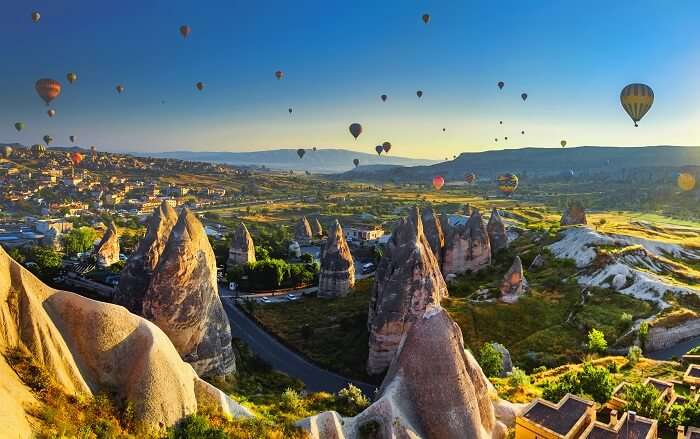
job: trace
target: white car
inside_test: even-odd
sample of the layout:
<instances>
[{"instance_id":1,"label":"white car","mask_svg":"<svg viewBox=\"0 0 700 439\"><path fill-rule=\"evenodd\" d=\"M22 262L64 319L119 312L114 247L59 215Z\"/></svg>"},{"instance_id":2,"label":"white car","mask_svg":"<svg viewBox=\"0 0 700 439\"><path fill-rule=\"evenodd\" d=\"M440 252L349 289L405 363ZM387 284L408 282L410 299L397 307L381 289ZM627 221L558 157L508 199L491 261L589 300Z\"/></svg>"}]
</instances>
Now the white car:
<instances>
[{"instance_id":1,"label":"white car","mask_svg":"<svg viewBox=\"0 0 700 439\"><path fill-rule=\"evenodd\" d=\"M262 303L267 304L272 303L270 299L267 297L263 297L259 299L259 303Z\"/></svg>"},{"instance_id":2,"label":"white car","mask_svg":"<svg viewBox=\"0 0 700 439\"><path fill-rule=\"evenodd\" d=\"M285 298L289 301L295 301L299 300L299 297L295 295L290 293L291 294L287 294Z\"/></svg>"}]
</instances>

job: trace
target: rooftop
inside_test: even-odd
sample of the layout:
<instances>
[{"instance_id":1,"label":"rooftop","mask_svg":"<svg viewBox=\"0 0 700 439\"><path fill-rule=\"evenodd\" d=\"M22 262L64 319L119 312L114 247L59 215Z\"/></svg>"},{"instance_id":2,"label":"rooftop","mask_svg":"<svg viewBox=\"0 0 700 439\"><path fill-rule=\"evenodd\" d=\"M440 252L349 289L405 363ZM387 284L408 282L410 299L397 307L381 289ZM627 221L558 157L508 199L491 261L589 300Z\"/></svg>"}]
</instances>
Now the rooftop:
<instances>
[{"instance_id":1,"label":"rooftop","mask_svg":"<svg viewBox=\"0 0 700 439\"><path fill-rule=\"evenodd\" d=\"M556 405L544 400L536 400L523 415L523 417L536 424L562 435L566 435L582 418L586 416L587 410L593 406L593 402L583 400L572 395L568 394Z\"/></svg>"},{"instance_id":2,"label":"rooftop","mask_svg":"<svg viewBox=\"0 0 700 439\"><path fill-rule=\"evenodd\" d=\"M584 432L583 438L590 439L616 439L620 438L629 439L646 439L651 431L655 430L658 421L638 416L634 416L634 421L630 421L627 411L620 419L617 423L613 426L597 422L590 427L587 436Z\"/></svg>"}]
</instances>

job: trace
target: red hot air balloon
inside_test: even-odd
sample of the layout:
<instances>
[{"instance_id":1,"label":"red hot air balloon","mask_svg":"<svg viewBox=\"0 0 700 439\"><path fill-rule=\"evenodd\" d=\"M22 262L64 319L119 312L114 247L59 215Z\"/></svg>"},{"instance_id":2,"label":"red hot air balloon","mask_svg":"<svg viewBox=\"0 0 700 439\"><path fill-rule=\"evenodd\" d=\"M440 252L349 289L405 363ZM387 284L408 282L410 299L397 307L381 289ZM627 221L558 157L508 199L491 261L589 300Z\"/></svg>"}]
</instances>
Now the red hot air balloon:
<instances>
[{"instance_id":1,"label":"red hot air balloon","mask_svg":"<svg viewBox=\"0 0 700 439\"><path fill-rule=\"evenodd\" d=\"M382 145L377 145L375 148L375 150L380 157L381 154L384 150Z\"/></svg>"},{"instance_id":2,"label":"red hot air balloon","mask_svg":"<svg viewBox=\"0 0 700 439\"><path fill-rule=\"evenodd\" d=\"M275 77L279 80L281 80L284 76L284 72L283 72L280 70L279 70L275 72Z\"/></svg>"},{"instance_id":3,"label":"red hot air balloon","mask_svg":"<svg viewBox=\"0 0 700 439\"><path fill-rule=\"evenodd\" d=\"M71 161L74 166L78 166L82 161L83 160L83 156L81 153L77 152L73 152L70 156Z\"/></svg>"},{"instance_id":4,"label":"red hot air balloon","mask_svg":"<svg viewBox=\"0 0 700 439\"><path fill-rule=\"evenodd\" d=\"M191 33L191 29L190 26L186 25L181 25L179 29L179 31L183 38L187 38L190 34Z\"/></svg>"},{"instance_id":5,"label":"red hot air balloon","mask_svg":"<svg viewBox=\"0 0 700 439\"><path fill-rule=\"evenodd\" d=\"M53 79L45 78L37 81L35 85L35 89L37 93L45 102L48 107L50 102L59 96L61 91L61 84L57 81Z\"/></svg>"},{"instance_id":6,"label":"red hot air balloon","mask_svg":"<svg viewBox=\"0 0 700 439\"><path fill-rule=\"evenodd\" d=\"M383 151L386 153L388 153L390 150L392 146L390 142L387 141L382 144Z\"/></svg>"},{"instance_id":7,"label":"red hot air balloon","mask_svg":"<svg viewBox=\"0 0 700 439\"><path fill-rule=\"evenodd\" d=\"M362 128L361 124L357 123L353 123L349 126L349 130L351 134L355 139L356 140L362 132Z\"/></svg>"},{"instance_id":8,"label":"red hot air balloon","mask_svg":"<svg viewBox=\"0 0 700 439\"><path fill-rule=\"evenodd\" d=\"M444 178L441 176L435 176L432 181L432 183L435 189L439 191L444 186L445 182Z\"/></svg>"}]
</instances>

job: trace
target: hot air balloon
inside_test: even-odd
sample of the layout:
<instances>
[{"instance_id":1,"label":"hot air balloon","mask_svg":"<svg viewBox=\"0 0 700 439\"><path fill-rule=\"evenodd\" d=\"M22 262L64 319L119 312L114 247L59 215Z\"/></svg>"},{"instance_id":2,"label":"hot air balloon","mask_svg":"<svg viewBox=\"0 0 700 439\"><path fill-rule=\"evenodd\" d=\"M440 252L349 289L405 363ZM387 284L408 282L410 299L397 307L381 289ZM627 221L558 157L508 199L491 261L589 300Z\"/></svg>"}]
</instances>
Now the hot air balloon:
<instances>
[{"instance_id":1,"label":"hot air balloon","mask_svg":"<svg viewBox=\"0 0 700 439\"><path fill-rule=\"evenodd\" d=\"M69 138L70 142L75 143L76 139L76 136L72 135L70 135Z\"/></svg>"},{"instance_id":2,"label":"hot air balloon","mask_svg":"<svg viewBox=\"0 0 700 439\"><path fill-rule=\"evenodd\" d=\"M81 163L83 159L83 155L81 153L77 152L74 152L70 154L70 158L73 165L73 166L77 166Z\"/></svg>"},{"instance_id":3,"label":"hot air balloon","mask_svg":"<svg viewBox=\"0 0 700 439\"><path fill-rule=\"evenodd\" d=\"M695 188L696 182L695 178L692 174L685 172L678 174L677 180L677 184L680 189L685 192L691 191Z\"/></svg>"},{"instance_id":4,"label":"hot air balloon","mask_svg":"<svg viewBox=\"0 0 700 439\"><path fill-rule=\"evenodd\" d=\"M442 131L445 132L446 130L446 128L442 128Z\"/></svg>"},{"instance_id":5,"label":"hot air balloon","mask_svg":"<svg viewBox=\"0 0 700 439\"><path fill-rule=\"evenodd\" d=\"M473 184L476 179L476 175L473 173L467 173L464 178L467 183L469 184Z\"/></svg>"},{"instance_id":6,"label":"hot air balloon","mask_svg":"<svg viewBox=\"0 0 700 439\"><path fill-rule=\"evenodd\" d=\"M497 85L500 91L501 90L504 88L505 83L503 81L499 81L497 84Z\"/></svg>"},{"instance_id":7,"label":"hot air balloon","mask_svg":"<svg viewBox=\"0 0 700 439\"><path fill-rule=\"evenodd\" d=\"M525 131L524 130L520 132L522 133L520 134L525 135Z\"/></svg>"},{"instance_id":8,"label":"hot air balloon","mask_svg":"<svg viewBox=\"0 0 700 439\"><path fill-rule=\"evenodd\" d=\"M494 141L497 142L498 142L498 138L495 138Z\"/></svg>"},{"instance_id":9,"label":"hot air balloon","mask_svg":"<svg viewBox=\"0 0 700 439\"><path fill-rule=\"evenodd\" d=\"M621 103L624 109L633 121L637 128L638 123L652 107L654 100L654 94L652 89L648 86L644 84L630 84L623 88L620 95Z\"/></svg>"},{"instance_id":10,"label":"hot air balloon","mask_svg":"<svg viewBox=\"0 0 700 439\"><path fill-rule=\"evenodd\" d=\"M422 20L426 25L429 24L431 16L427 13L422 15Z\"/></svg>"},{"instance_id":11,"label":"hot air balloon","mask_svg":"<svg viewBox=\"0 0 700 439\"><path fill-rule=\"evenodd\" d=\"M280 70L279 70L275 72L275 77L279 80L280 80L284 77L284 73Z\"/></svg>"},{"instance_id":12,"label":"hot air balloon","mask_svg":"<svg viewBox=\"0 0 700 439\"><path fill-rule=\"evenodd\" d=\"M526 93L522 93L521 96L522 100L525 101L527 100L528 96L528 94Z\"/></svg>"},{"instance_id":13,"label":"hot air balloon","mask_svg":"<svg viewBox=\"0 0 700 439\"><path fill-rule=\"evenodd\" d=\"M359 159L355 158L354 160L353 158L353 163L355 167L358 167L360 162Z\"/></svg>"},{"instance_id":14,"label":"hot air balloon","mask_svg":"<svg viewBox=\"0 0 700 439\"><path fill-rule=\"evenodd\" d=\"M560 145L562 146L560 147L565 147L567 145L567 141L565 140L561 140Z\"/></svg>"},{"instance_id":15,"label":"hot air balloon","mask_svg":"<svg viewBox=\"0 0 700 439\"><path fill-rule=\"evenodd\" d=\"M503 123L503 121L499 121L499 124L502 125Z\"/></svg>"},{"instance_id":16,"label":"hot air balloon","mask_svg":"<svg viewBox=\"0 0 700 439\"><path fill-rule=\"evenodd\" d=\"M58 81L48 78L38 80L35 84L35 89L38 94L45 102L48 107L50 102L60 95L61 89L61 85Z\"/></svg>"},{"instance_id":17,"label":"hot air balloon","mask_svg":"<svg viewBox=\"0 0 700 439\"><path fill-rule=\"evenodd\" d=\"M53 142L53 137L49 135L45 135L44 137L43 135L43 139L46 144L49 145Z\"/></svg>"},{"instance_id":18,"label":"hot air balloon","mask_svg":"<svg viewBox=\"0 0 700 439\"><path fill-rule=\"evenodd\" d=\"M288 111L290 115L292 114L293 110L291 107L287 109L289 110Z\"/></svg>"},{"instance_id":19,"label":"hot air balloon","mask_svg":"<svg viewBox=\"0 0 700 439\"><path fill-rule=\"evenodd\" d=\"M376 147L375 145L375 150L380 157L381 154L384 150L382 145L377 145Z\"/></svg>"},{"instance_id":20,"label":"hot air balloon","mask_svg":"<svg viewBox=\"0 0 700 439\"><path fill-rule=\"evenodd\" d=\"M16 122L14 125L15 129L19 132L24 128L25 124L22 122Z\"/></svg>"},{"instance_id":21,"label":"hot air balloon","mask_svg":"<svg viewBox=\"0 0 700 439\"><path fill-rule=\"evenodd\" d=\"M387 141L383 143L382 146L384 152L387 153L389 152L392 146L390 142Z\"/></svg>"},{"instance_id":22,"label":"hot air balloon","mask_svg":"<svg viewBox=\"0 0 700 439\"><path fill-rule=\"evenodd\" d=\"M317 151L317 147L313 147L312 149L314 152Z\"/></svg>"},{"instance_id":23,"label":"hot air balloon","mask_svg":"<svg viewBox=\"0 0 700 439\"><path fill-rule=\"evenodd\" d=\"M435 189L439 191L443 186L444 186L445 182L444 178L441 176L435 176L432 181L432 183Z\"/></svg>"},{"instance_id":24,"label":"hot air balloon","mask_svg":"<svg viewBox=\"0 0 700 439\"><path fill-rule=\"evenodd\" d=\"M36 23L40 20L41 16L39 12L35 11L31 13L31 18L34 23Z\"/></svg>"},{"instance_id":25,"label":"hot air balloon","mask_svg":"<svg viewBox=\"0 0 700 439\"><path fill-rule=\"evenodd\" d=\"M41 156L46 150L46 146L41 144L34 144L31 149L36 156Z\"/></svg>"},{"instance_id":26,"label":"hot air balloon","mask_svg":"<svg viewBox=\"0 0 700 439\"><path fill-rule=\"evenodd\" d=\"M205 85L203 82L197 82L196 84L196 88L200 91L202 91L204 89Z\"/></svg>"},{"instance_id":27,"label":"hot air balloon","mask_svg":"<svg viewBox=\"0 0 700 439\"><path fill-rule=\"evenodd\" d=\"M300 147L297 151L297 154L301 160L305 154L305 150L301 148Z\"/></svg>"},{"instance_id":28,"label":"hot air balloon","mask_svg":"<svg viewBox=\"0 0 700 439\"><path fill-rule=\"evenodd\" d=\"M504 140L507 141L508 139L508 137L504 137Z\"/></svg>"},{"instance_id":29,"label":"hot air balloon","mask_svg":"<svg viewBox=\"0 0 700 439\"><path fill-rule=\"evenodd\" d=\"M358 123L352 123L349 127L350 132L356 140L362 132L362 126Z\"/></svg>"},{"instance_id":30,"label":"hot air balloon","mask_svg":"<svg viewBox=\"0 0 700 439\"><path fill-rule=\"evenodd\" d=\"M380 97L383 102L387 102L386 101L388 97L386 94L382 94Z\"/></svg>"},{"instance_id":31,"label":"hot air balloon","mask_svg":"<svg viewBox=\"0 0 700 439\"><path fill-rule=\"evenodd\" d=\"M418 98L422 98L423 94L423 91L422 90L418 90L416 93L416 94Z\"/></svg>"},{"instance_id":32,"label":"hot air balloon","mask_svg":"<svg viewBox=\"0 0 700 439\"><path fill-rule=\"evenodd\" d=\"M77 79L77 74L73 72L71 72L66 75L66 77L70 84L73 84L78 78Z\"/></svg>"},{"instance_id":33,"label":"hot air balloon","mask_svg":"<svg viewBox=\"0 0 700 439\"><path fill-rule=\"evenodd\" d=\"M191 33L191 29L190 26L186 25L181 25L179 29L179 31L183 38L187 38L190 34Z\"/></svg>"},{"instance_id":34,"label":"hot air balloon","mask_svg":"<svg viewBox=\"0 0 700 439\"><path fill-rule=\"evenodd\" d=\"M49 117L51 117L55 116L56 112L54 109L51 109L47 110L47 113Z\"/></svg>"},{"instance_id":35,"label":"hot air balloon","mask_svg":"<svg viewBox=\"0 0 700 439\"><path fill-rule=\"evenodd\" d=\"M2 156L6 159L10 158L11 154L12 154L13 150L11 147L6 145L5 147L4 145L2 152Z\"/></svg>"},{"instance_id":36,"label":"hot air balloon","mask_svg":"<svg viewBox=\"0 0 700 439\"><path fill-rule=\"evenodd\" d=\"M518 178L515 174L507 173L506 174L500 175L497 179L498 184L498 188L501 192L510 196L515 192L518 186Z\"/></svg>"},{"instance_id":37,"label":"hot air balloon","mask_svg":"<svg viewBox=\"0 0 700 439\"><path fill-rule=\"evenodd\" d=\"M117 85L115 88L118 93L121 94L124 90L124 86L122 85Z\"/></svg>"}]
</instances>

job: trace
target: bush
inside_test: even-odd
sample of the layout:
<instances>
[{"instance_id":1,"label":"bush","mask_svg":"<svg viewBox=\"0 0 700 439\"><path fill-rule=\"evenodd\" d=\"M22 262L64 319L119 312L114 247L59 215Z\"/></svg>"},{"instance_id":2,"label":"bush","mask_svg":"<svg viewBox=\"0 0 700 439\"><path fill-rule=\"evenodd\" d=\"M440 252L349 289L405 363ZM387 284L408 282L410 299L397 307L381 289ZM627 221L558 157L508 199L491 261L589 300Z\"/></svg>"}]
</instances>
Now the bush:
<instances>
[{"instance_id":1,"label":"bush","mask_svg":"<svg viewBox=\"0 0 700 439\"><path fill-rule=\"evenodd\" d=\"M516 367L514 367L508 378L508 384L512 387L516 389L520 389L530 383L530 377L522 370Z\"/></svg>"},{"instance_id":2,"label":"bush","mask_svg":"<svg viewBox=\"0 0 700 439\"><path fill-rule=\"evenodd\" d=\"M287 388L281 396L280 405L284 410L289 412L293 414L297 414L301 412L304 408L304 402L303 400L297 391L291 388Z\"/></svg>"},{"instance_id":3,"label":"bush","mask_svg":"<svg viewBox=\"0 0 700 439\"><path fill-rule=\"evenodd\" d=\"M638 332L641 345L644 347L648 336L649 330L649 326L648 322L642 322L640 325L639 330Z\"/></svg>"},{"instance_id":4,"label":"bush","mask_svg":"<svg viewBox=\"0 0 700 439\"><path fill-rule=\"evenodd\" d=\"M628 351L627 358L628 362L630 366L635 366L639 361L642 355L642 350L640 347L636 346L631 346Z\"/></svg>"},{"instance_id":5,"label":"bush","mask_svg":"<svg viewBox=\"0 0 700 439\"><path fill-rule=\"evenodd\" d=\"M591 352L600 353L604 353L607 349L607 342L603 332L594 328L589 331L588 336L588 350Z\"/></svg>"},{"instance_id":6,"label":"bush","mask_svg":"<svg viewBox=\"0 0 700 439\"><path fill-rule=\"evenodd\" d=\"M700 402L689 402L683 405L675 404L672 406L667 418L666 424L671 428L674 429L680 426L696 426L700 425Z\"/></svg>"},{"instance_id":7,"label":"bush","mask_svg":"<svg viewBox=\"0 0 700 439\"><path fill-rule=\"evenodd\" d=\"M481 348L479 352L478 362L487 377L495 377L500 376L503 372L503 354L494 347L493 343L487 342Z\"/></svg>"},{"instance_id":8,"label":"bush","mask_svg":"<svg viewBox=\"0 0 700 439\"><path fill-rule=\"evenodd\" d=\"M609 371L605 368L586 363L580 371L570 371L561 376L555 381L550 381L545 384L543 391L543 397L548 400L553 402L557 402L569 392L578 396L590 398L602 404L608 401L612 395L614 388L614 381Z\"/></svg>"},{"instance_id":9,"label":"bush","mask_svg":"<svg viewBox=\"0 0 700 439\"><path fill-rule=\"evenodd\" d=\"M168 439L227 439L227 436L224 431L210 425L209 421L204 416L196 415L187 415L176 427L171 429L168 433Z\"/></svg>"},{"instance_id":10,"label":"bush","mask_svg":"<svg viewBox=\"0 0 700 439\"><path fill-rule=\"evenodd\" d=\"M625 393L624 398L627 402L624 409L626 411L634 411L641 416L655 419L659 418L664 408L665 401L659 399L660 392L652 385L638 384L630 385L625 386Z\"/></svg>"},{"instance_id":11,"label":"bush","mask_svg":"<svg viewBox=\"0 0 700 439\"><path fill-rule=\"evenodd\" d=\"M350 383L349 385L338 392L338 401L342 409L341 414L345 416L355 416L370 405L370 401L368 399L359 388Z\"/></svg>"}]
</instances>

